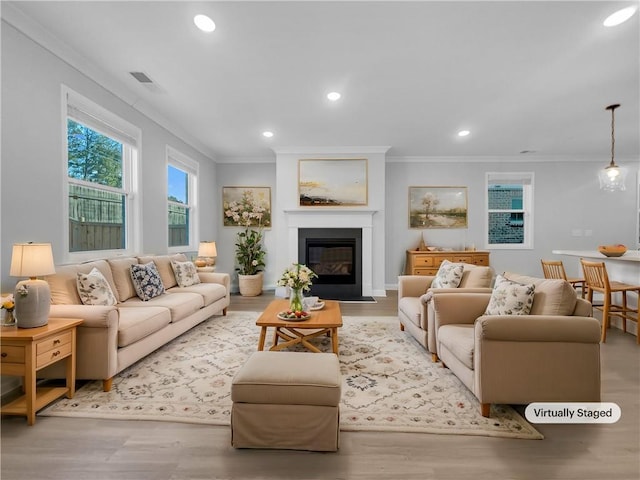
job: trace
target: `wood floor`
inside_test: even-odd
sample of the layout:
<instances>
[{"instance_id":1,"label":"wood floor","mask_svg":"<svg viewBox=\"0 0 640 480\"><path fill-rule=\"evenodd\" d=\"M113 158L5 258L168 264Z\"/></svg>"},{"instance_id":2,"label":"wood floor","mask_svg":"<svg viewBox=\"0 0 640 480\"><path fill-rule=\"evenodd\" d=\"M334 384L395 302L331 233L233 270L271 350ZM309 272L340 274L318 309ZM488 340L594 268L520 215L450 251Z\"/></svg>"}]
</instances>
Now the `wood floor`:
<instances>
[{"instance_id":1,"label":"wood floor","mask_svg":"<svg viewBox=\"0 0 640 480\"><path fill-rule=\"evenodd\" d=\"M5 417L1 424L1 480L36 479L84 480L271 479L432 479L479 480L524 479L637 480L640 476L640 350L633 336L612 328L602 349L602 381L603 401L616 402L622 409L622 419L614 425L536 425L546 438L542 440L518 440L469 436L366 432L342 432L340 450L336 453L320 453L266 450L236 450L230 447L229 428L164 422L126 421L38 417L35 426L28 427L23 417ZM387 298L378 298L378 304L341 304L343 315L396 315L396 292L390 292ZM233 297L230 310L260 311L273 297L265 294L256 298Z\"/></svg>"}]
</instances>

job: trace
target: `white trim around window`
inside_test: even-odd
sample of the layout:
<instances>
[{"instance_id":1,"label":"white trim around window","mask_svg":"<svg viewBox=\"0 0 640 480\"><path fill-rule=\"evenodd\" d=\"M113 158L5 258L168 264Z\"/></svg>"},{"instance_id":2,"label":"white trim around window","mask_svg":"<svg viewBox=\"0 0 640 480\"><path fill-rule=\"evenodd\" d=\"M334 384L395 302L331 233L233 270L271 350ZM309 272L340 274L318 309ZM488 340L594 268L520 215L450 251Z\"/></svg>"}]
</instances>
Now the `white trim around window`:
<instances>
[{"instance_id":1,"label":"white trim around window","mask_svg":"<svg viewBox=\"0 0 640 480\"><path fill-rule=\"evenodd\" d=\"M99 250L70 251L69 227L64 229L64 262L78 262L121 255L132 255L140 250L141 240L141 200L139 180L139 164L142 130L66 86L61 85L61 122L63 175L63 223L68 226L70 221L69 202L70 185L77 185L121 194L125 197L124 248L119 249ZM69 119L81 124L99 133L119 142L123 145L122 160L122 188L109 187L69 177L68 140L67 124Z\"/></svg>"},{"instance_id":2,"label":"white trim around window","mask_svg":"<svg viewBox=\"0 0 640 480\"><path fill-rule=\"evenodd\" d=\"M169 246L169 235L168 214L167 217L167 244L169 253L193 252L197 250L199 235L198 189L198 184L199 164L189 157L171 146L167 145L166 150L166 171L168 176L169 165L187 174L188 178L187 183L187 196L186 203L181 203L168 201L168 205L173 204L187 208L189 212L188 231L188 244L184 245ZM169 188L167 178L167 189Z\"/></svg>"},{"instance_id":3,"label":"white trim around window","mask_svg":"<svg viewBox=\"0 0 640 480\"><path fill-rule=\"evenodd\" d=\"M534 172L487 172L485 176L485 249L533 249L534 216L533 214ZM490 188L500 187L505 185L505 191L511 186L517 190L521 190L521 199L518 195L517 202L505 195L505 205L498 208L490 203ZM492 217L502 217L503 221L505 232L496 232L495 228L501 228L493 225ZM496 238L500 239L502 235L506 242L496 242ZM514 231L515 235L511 236L508 232L509 228ZM505 220L508 214L509 219Z\"/></svg>"}]
</instances>

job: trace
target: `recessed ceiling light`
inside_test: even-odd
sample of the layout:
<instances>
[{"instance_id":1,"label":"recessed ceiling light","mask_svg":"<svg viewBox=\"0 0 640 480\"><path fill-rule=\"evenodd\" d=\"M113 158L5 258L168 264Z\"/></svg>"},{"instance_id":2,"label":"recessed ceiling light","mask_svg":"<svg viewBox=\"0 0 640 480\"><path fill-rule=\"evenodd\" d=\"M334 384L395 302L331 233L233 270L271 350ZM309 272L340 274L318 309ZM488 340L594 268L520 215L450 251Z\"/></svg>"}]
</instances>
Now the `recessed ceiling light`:
<instances>
[{"instance_id":1,"label":"recessed ceiling light","mask_svg":"<svg viewBox=\"0 0 640 480\"><path fill-rule=\"evenodd\" d=\"M262 134L264 137L269 138L273 137L274 135L274 133L270 131L264 131Z\"/></svg>"},{"instance_id":2,"label":"recessed ceiling light","mask_svg":"<svg viewBox=\"0 0 640 480\"><path fill-rule=\"evenodd\" d=\"M340 99L341 98L341 94L337 92L331 92L327 94L327 98L331 101L336 101Z\"/></svg>"},{"instance_id":3,"label":"recessed ceiling light","mask_svg":"<svg viewBox=\"0 0 640 480\"><path fill-rule=\"evenodd\" d=\"M205 32L212 32L215 30L216 26L211 18L203 14L199 14L194 17L194 22L197 27L201 30Z\"/></svg>"},{"instance_id":4,"label":"recessed ceiling light","mask_svg":"<svg viewBox=\"0 0 640 480\"><path fill-rule=\"evenodd\" d=\"M471 133L470 132L469 130L462 130L458 132L458 136L463 137L467 136Z\"/></svg>"},{"instance_id":5,"label":"recessed ceiling light","mask_svg":"<svg viewBox=\"0 0 640 480\"><path fill-rule=\"evenodd\" d=\"M637 10L638 6L630 6L615 12L605 19L603 23L604 26L609 27L620 25L629 19L634 15Z\"/></svg>"}]
</instances>

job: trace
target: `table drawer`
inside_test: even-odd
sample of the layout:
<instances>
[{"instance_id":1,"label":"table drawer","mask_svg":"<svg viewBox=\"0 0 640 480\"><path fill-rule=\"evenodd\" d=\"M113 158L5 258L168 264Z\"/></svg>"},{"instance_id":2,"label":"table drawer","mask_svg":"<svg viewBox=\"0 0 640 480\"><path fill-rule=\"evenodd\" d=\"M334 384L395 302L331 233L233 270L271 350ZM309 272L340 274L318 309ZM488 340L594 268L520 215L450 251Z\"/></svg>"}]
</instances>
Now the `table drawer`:
<instances>
[{"instance_id":1,"label":"table drawer","mask_svg":"<svg viewBox=\"0 0 640 480\"><path fill-rule=\"evenodd\" d=\"M433 266L433 257L421 256L415 256L413 259L413 264L415 267L428 266Z\"/></svg>"},{"instance_id":2,"label":"table drawer","mask_svg":"<svg viewBox=\"0 0 640 480\"><path fill-rule=\"evenodd\" d=\"M36 355L38 356L47 352L51 350L61 348L61 346L72 343L71 342L72 335L71 332L65 332L58 335L47 338L37 343L36 344Z\"/></svg>"},{"instance_id":3,"label":"table drawer","mask_svg":"<svg viewBox=\"0 0 640 480\"><path fill-rule=\"evenodd\" d=\"M36 369L40 369L65 357L70 355L72 350L71 343L67 343L62 345L55 349L50 350L36 356Z\"/></svg>"},{"instance_id":4,"label":"table drawer","mask_svg":"<svg viewBox=\"0 0 640 480\"><path fill-rule=\"evenodd\" d=\"M463 263L472 264L473 262L473 257L469 256L459 255L452 257L451 261L454 263Z\"/></svg>"},{"instance_id":5,"label":"table drawer","mask_svg":"<svg viewBox=\"0 0 640 480\"><path fill-rule=\"evenodd\" d=\"M3 363L16 363L23 364L25 357L25 353L24 347L18 346L2 345L0 353L0 358Z\"/></svg>"},{"instance_id":6,"label":"table drawer","mask_svg":"<svg viewBox=\"0 0 640 480\"><path fill-rule=\"evenodd\" d=\"M489 261L488 257L483 256L481 257L474 257L474 264L480 266L487 266L489 265Z\"/></svg>"},{"instance_id":7,"label":"table drawer","mask_svg":"<svg viewBox=\"0 0 640 480\"><path fill-rule=\"evenodd\" d=\"M429 268L414 268L413 270L413 274L416 275L421 275L432 276L436 274L437 273L437 269Z\"/></svg>"}]
</instances>

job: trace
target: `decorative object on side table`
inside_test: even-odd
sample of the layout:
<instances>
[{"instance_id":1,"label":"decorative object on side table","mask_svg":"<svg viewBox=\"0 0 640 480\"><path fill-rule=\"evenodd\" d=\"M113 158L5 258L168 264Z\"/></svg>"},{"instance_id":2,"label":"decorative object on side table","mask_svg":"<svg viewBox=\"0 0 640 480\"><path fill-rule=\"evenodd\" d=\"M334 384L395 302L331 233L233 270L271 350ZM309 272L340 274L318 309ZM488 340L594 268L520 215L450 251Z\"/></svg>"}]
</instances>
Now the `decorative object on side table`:
<instances>
[{"instance_id":1,"label":"decorative object on side table","mask_svg":"<svg viewBox=\"0 0 640 480\"><path fill-rule=\"evenodd\" d=\"M47 325L50 308L50 287L46 281L37 279L37 277L54 274L55 270L51 243L29 243L14 244L13 248L10 275L18 277L29 277L29 279L18 282L14 295L16 320L19 328L32 328Z\"/></svg>"},{"instance_id":2,"label":"decorative object on side table","mask_svg":"<svg viewBox=\"0 0 640 480\"><path fill-rule=\"evenodd\" d=\"M289 268L284 271L281 278L278 282L278 286L285 286L290 288L290 310L294 312L304 311L303 298L304 291L309 291L312 284L312 279L318 277L310 268L305 265L297 263L293 263Z\"/></svg>"},{"instance_id":3,"label":"decorative object on side table","mask_svg":"<svg viewBox=\"0 0 640 480\"><path fill-rule=\"evenodd\" d=\"M203 241L199 243L198 254L198 259L194 262L197 267L203 271L215 271L215 260L217 256L217 252L216 245L215 241Z\"/></svg>"},{"instance_id":4,"label":"decorative object on side table","mask_svg":"<svg viewBox=\"0 0 640 480\"><path fill-rule=\"evenodd\" d=\"M1 326L15 326L16 323L14 314L13 313L15 307L15 303L13 299L13 295L10 295L2 300L1 309L5 310L5 313L2 318Z\"/></svg>"},{"instance_id":5,"label":"decorative object on side table","mask_svg":"<svg viewBox=\"0 0 640 480\"><path fill-rule=\"evenodd\" d=\"M267 211L262 201L255 199L252 188L248 188L242 192L241 200L224 201L225 210L224 214L226 219L232 219L235 225L244 225L244 230L238 233L235 245L235 249L240 294L244 296L256 296L262 294L263 276L262 270L265 265L265 252L262 244L263 236L263 219Z\"/></svg>"}]
</instances>

